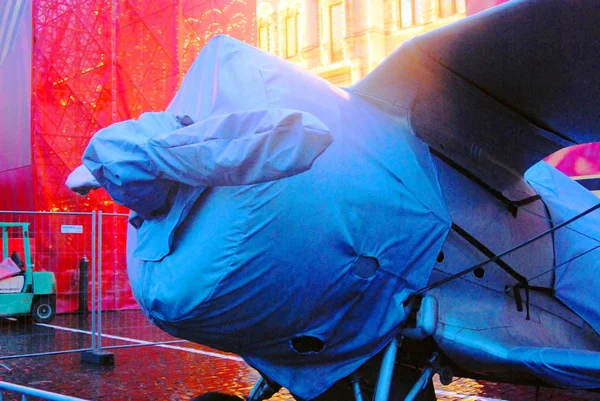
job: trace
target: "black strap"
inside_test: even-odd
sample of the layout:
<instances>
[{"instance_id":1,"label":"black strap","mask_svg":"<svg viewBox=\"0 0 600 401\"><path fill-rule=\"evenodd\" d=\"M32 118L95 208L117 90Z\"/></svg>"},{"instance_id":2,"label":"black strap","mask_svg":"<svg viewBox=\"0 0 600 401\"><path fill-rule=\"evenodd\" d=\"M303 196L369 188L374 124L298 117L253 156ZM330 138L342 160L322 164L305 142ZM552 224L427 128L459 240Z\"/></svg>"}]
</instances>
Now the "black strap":
<instances>
[{"instance_id":1,"label":"black strap","mask_svg":"<svg viewBox=\"0 0 600 401\"><path fill-rule=\"evenodd\" d=\"M495 265L496 264L514 278L521 284L524 286L527 286L527 279L522 275L501 259L496 257L497 255L490 249L462 228L455 223L452 223L452 229L463 238L473 246L487 257L494 260Z\"/></svg>"},{"instance_id":2,"label":"black strap","mask_svg":"<svg viewBox=\"0 0 600 401\"><path fill-rule=\"evenodd\" d=\"M534 286L528 285L524 287L520 283L513 286L515 287L519 287L528 288L529 290L545 294L552 296L555 296L556 292L555 289L548 287Z\"/></svg>"},{"instance_id":3,"label":"black strap","mask_svg":"<svg viewBox=\"0 0 600 401\"><path fill-rule=\"evenodd\" d=\"M520 291L520 287L516 286L514 286L513 289L513 296L515 300L517 306L517 310L518 312L522 312L523 310L523 305Z\"/></svg>"},{"instance_id":4,"label":"black strap","mask_svg":"<svg viewBox=\"0 0 600 401\"><path fill-rule=\"evenodd\" d=\"M433 148L429 147L431 153L446 163L466 177L477 184L500 201L506 206L513 217L517 217L518 208L533 202L542 198L540 195L534 195L521 200L514 201L510 199L478 177L470 171L457 163L445 155Z\"/></svg>"},{"instance_id":5,"label":"black strap","mask_svg":"<svg viewBox=\"0 0 600 401\"><path fill-rule=\"evenodd\" d=\"M498 259L522 248L548 235L553 233L559 229L566 226L575 221L580 219L589 214L599 209L600 209L600 201L599 203L579 214L535 236L495 256L464 270L442 279L419 290L412 295L420 295L430 290L438 287L448 282L452 281L469 273L480 267L482 267L491 262L495 262Z\"/></svg>"},{"instance_id":6,"label":"black strap","mask_svg":"<svg viewBox=\"0 0 600 401\"><path fill-rule=\"evenodd\" d=\"M517 308L519 312L523 311L523 304L520 292L520 288L525 289L526 301L525 299L526 313L526 319L530 321L530 301L529 292L534 291L554 295L555 293L554 289L545 287L531 286L529 284L527 278L519 273L499 257L491 250L465 230L453 222L451 228L464 239L496 264L515 279L519 283L512 287L513 293Z\"/></svg>"},{"instance_id":7,"label":"black strap","mask_svg":"<svg viewBox=\"0 0 600 401\"><path fill-rule=\"evenodd\" d=\"M555 295L555 290L551 288L546 287L532 286L528 285L523 285L520 283L512 287L513 295L517 305L517 311L521 312L523 310L522 301L520 290L522 288L524 288L526 296L525 304L526 306L526 320L530 320L530 303L529 292L534 291L546 294L553 296ZM510 286L507 290L507 292L510 290Z\"/></svg>"},{"instance_id":8,"label":"black strap","mask_svg":"<svg viewBox=\"0 0 600 401\"><path fill-rule=\"evenodd\" d=\"M526 306L527 314L526 319L529 320L529 291L530 287L526 278L515 270L500 258L492 251L465 230L456 224L452 222L452 229L473 246L491 260L506 272L518 281L518 285L513 287L514 298L516 303L517 311L521 312L523 309L522 300L520 294L520 287L525 288L526 294Z\"/></svg>"},{"instance_id":9,"label":"black strap","mask_svg":"<svg viewBox=\"0 0 600 401\"><path fill-rule=\"evenodd\" d=\"M507 205L508 208L513 217L516 217L519 207L524 206L538 200L542 199L540 195L535 195L516 201L510 201Z\"/></svg>"}]
</instances>

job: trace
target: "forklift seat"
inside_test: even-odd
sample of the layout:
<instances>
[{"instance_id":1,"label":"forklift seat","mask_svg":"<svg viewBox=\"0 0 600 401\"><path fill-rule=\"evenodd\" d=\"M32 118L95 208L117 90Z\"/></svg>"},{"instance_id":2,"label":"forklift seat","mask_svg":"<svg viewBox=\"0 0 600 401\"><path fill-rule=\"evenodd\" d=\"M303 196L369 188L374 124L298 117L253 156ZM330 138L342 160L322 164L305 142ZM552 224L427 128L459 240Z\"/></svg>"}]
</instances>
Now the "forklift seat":
<instances>
[{"instance_id":1,"label":"forklift seat","mask_svg":"<svg viewBox=\"0 0 600 401\"><path fill-rule=\"evenodd\" d=\"M21 271L24 272L25 270L25 265L18 252L14 251L13 251L10 257L14 263L18 266Z\"/></svg>"}]
</instances>

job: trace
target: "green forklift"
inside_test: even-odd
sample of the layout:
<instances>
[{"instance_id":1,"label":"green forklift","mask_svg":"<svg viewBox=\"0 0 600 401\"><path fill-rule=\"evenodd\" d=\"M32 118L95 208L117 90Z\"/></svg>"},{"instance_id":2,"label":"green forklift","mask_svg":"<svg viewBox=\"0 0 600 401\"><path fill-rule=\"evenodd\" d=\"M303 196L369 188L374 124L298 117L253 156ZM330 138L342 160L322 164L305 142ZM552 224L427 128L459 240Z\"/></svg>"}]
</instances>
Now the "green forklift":
<instances>
[{"instance_id":1,"label":"green forklift","mask_svg":"<svg viewBox=\"0 0 600 401\"><path fill-rule=\"evenodd\" d=\"M21 222L0 222L0 228L2 232L2 260L0 260L0 318L4 317L31 316L36 323L49 323L54 319L56 312L56 280L53 272L33 272L33 265L31 259L31 253L29 233L29 223ZM9 231L12 237L22 238L23 242L24 262L18 253L13 251L9 258Z\"/></svg>"}]
</instances>

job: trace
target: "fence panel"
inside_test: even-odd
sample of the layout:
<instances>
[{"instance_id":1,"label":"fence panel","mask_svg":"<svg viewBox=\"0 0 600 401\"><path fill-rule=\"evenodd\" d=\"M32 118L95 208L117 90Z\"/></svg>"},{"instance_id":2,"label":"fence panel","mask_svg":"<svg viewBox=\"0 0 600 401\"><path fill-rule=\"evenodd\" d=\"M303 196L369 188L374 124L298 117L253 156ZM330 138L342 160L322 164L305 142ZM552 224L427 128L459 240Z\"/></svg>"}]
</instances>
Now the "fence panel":
<instances>
[{"instance_id":1,"label":"fence panel","mask_svg":"<svg viewBox=\"0 0 600 401\"><path fill-rule=\"evenodd\" d=\"M99 213L98 219L99 223L99 267L102 279L101 298L101 310L100 327L102 335L99 339L102 348L106 349L168 343L182 343L187 341L175 339L156 327L142 314L131 292L126 269L126 242L128 215L115 213Z\"/></svg>"},{"instance_id":2,"label":"fence panel","mask_svg":"<svg viewBox=\"0 0 600 401\"><path fill-rule=\"evenodd\" d=\"M0 211L0 223L28 223L28 235L24 235L22 227L9 227L0 245L3 256L17 253L24 263L29 265L29 271L11 278L17 285L7 284L7 280L0 280L0 333L0 359L7 359L25 355L54 353L91 348L90 326L91 320L87 313L90 308L91 298L89 290L92 268L95 262L93 244L95 240L95 213L24 212ZM39 273L49 271L56 280L54 297L51 290L52 275ZM27 256L27 241L30 248L30 257ZM57 316L50 319L55 311Z\"/></svg>"},{"instance_id":3,"label":"fence panel","mask_svg":"<svg viewBox=\"0 0 600 401\"><path fill-rule=\"evenodd\" d=\"M32 272L51 272L56 280L56 315L50 322L35 320L30 316L14 316L10 314L11 303L16 299L35 305L36 295L20 292L2 293L3 280L0 280L0 354L0 360L16 358L92 350L94 353L113 348L187 342L173 338L156 327L142 314L131 292L126 267L126 241L128 218L126 214L94 212L87 213L29 212L0 211L0 223L28 223L29 236L23 235L21 226L9 227L6 231L6 252L1 244L0 252L9 255L15 250L27 264L33 266ZM26 258L26 239L30 240L31 258Z\"/></svg>"}]
</instances>

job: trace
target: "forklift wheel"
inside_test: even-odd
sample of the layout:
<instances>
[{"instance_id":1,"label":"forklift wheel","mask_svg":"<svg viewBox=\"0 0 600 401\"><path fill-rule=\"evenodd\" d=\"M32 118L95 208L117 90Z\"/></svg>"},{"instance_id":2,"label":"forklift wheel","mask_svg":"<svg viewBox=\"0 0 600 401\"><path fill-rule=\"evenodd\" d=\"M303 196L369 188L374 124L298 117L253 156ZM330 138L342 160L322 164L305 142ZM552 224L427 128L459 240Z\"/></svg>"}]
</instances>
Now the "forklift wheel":
<instances>
[{"instance_id":1,"label":"forklift wheel","mask_svg":"<svg viewBox=\"0 0 600 401\"><path fill-rule=\"evenodd\" d=\"M40 296L35 299L31 311L32 317L35 322L40 323L49 323L54 319L56 311L56 303L54 297L50 296Z\"/></svg>"}]
</instances>

